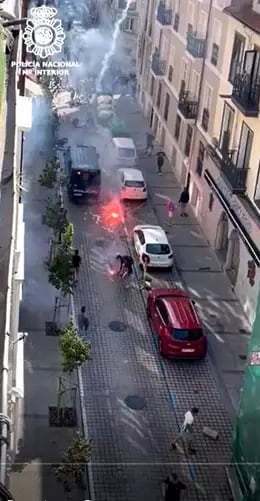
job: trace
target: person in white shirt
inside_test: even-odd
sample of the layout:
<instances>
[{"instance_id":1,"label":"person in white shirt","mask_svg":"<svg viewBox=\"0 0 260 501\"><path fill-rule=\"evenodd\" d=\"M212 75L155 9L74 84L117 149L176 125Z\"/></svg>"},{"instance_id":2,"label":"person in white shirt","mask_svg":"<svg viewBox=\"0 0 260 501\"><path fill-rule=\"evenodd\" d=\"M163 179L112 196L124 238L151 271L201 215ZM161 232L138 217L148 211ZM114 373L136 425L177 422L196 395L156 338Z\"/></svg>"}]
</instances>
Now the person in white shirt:
<instances>
[{"instance_id":1,"label":"person in white shirt","mask_svg":"<svg viewBox=\"0 0 260 501\"><path fill-rule=\"evenodd\" d=\"M171 445L173 449L176 449L176 444L180 439L187 443L188 451L194 454L196 451L192 446L192 435L193 431L194 417L199 413L199 409L195 407L193 407L193 408L185 413L184 421L182 425L179 433L172 443Z\"/></svg>"}]
</instances>

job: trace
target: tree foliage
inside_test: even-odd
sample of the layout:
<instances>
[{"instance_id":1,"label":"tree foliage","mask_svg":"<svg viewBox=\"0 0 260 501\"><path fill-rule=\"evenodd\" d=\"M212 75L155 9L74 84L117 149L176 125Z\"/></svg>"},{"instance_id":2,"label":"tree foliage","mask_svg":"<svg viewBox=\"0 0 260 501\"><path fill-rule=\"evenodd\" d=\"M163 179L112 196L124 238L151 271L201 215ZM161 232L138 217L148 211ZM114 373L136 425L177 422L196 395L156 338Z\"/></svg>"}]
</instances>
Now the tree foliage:
<instances>
[{"instance_id":1,"label":"tree foliage","mask_svg":"<svg viewBox=\"0 0 260 501\"><path fill-rule=\"evenodd\" d=\"M57 159L54 159L49 162L46 163L43 169L42 173L39 177L39 182L41 186L45 187L50 189L53 188L55 183L57 179L57 172L59 167L59 163Z\"/></svg>"},{"instance_id":2,"label":"tree foliage","mask_svg":"<svg viewBox=\"0 0 260 501\"><path fill-rule=\"evenodd\" d=\"M66 211L62 208L59 201L53 201L52 199L48 198L46 202L46 207L45 205L46 211L45 215L46 217L46 223L53 231L55 236L56 234L62 233L64 234L67 227L68 227L69 223L67 219Z\"/></svg>"},{"instance_id":3,"label":"tree foliage","mask_svg":"<svg viewBox=\"0 0 260 501\"><path fill-rule=\"evenodd\" d=\"M68 223L65 229L63 239L64 244L71 248L73 240L73 235L74 231L73 228L73 224L69 223Z\"/></svg>"},{"instance_id":4,"label":"tree foliage","mask_svg":"<svg viewBox=\"0 0 260 501\"><path fill-rule=\"evenodd\" d=\"M66 491L70 491L76 487L81 488L85 488L84 483L84 473L86 465L91 459L91 440L86 439L78 432L71 442L66 453L64 454L63 459L61 464L53 466L54 473L58 481L62 483Z\"/></svg>"},{"instance_id":5,"label":"tree foliage","mask_svg":"<svg viewBox=\"0 0 260 501\"><path fill-rule=\"evenodd\" d=\"M59 341L61 351L63 359L62 363L63 371L71 373L75 369L82 365L82 363L89 359L91 355L91 346L89 342L83 339L78 336L77 331L74 325L72 318L70 318L67 326L60 330L60 334Z\"/></svg>"},{"instance_id":6,"label":"tree foliage","mask_svg":"<svg viewBox=\"0 0 260 501\"><path fill-rule=\"evenodd\" d=\"M56 289L61 291L64 297L73 293L73 289L75 285L74 270L72 262L72 253L70 247L64 243L61 243L58 248L57 252L52 262L49 266L49 281Z\"/></svg>"}]
</instances>

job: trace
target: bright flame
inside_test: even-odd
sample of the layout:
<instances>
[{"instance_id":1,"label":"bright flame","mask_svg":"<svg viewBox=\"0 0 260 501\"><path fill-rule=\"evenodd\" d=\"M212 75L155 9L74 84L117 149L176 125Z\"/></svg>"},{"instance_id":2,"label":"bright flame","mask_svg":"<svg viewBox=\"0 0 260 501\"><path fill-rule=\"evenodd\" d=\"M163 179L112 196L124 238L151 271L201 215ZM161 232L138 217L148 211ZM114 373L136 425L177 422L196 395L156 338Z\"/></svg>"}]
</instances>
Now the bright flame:
<instances>
[{"instance_id":1,"label":"bright flame","mask_svg":"<svg viewBox=\"0 0 260 501\"><path fill-rule=\"evenodd\" d=\"M112 212L111 216L115 219L119 218L119 214L115 212Z\"/></svg>"}]
</instances>

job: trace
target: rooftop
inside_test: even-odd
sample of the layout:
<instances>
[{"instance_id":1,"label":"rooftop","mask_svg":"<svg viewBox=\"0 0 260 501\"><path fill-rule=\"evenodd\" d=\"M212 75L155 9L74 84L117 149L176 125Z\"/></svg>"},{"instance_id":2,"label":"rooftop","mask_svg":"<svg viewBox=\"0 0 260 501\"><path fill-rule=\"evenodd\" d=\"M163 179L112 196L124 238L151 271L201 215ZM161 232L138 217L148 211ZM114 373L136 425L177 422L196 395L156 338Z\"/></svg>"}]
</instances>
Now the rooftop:
<instances>
[{"instance_id":1,"label":"rooftop","mask_svg":"<svg viewBox=\"0 0 260 501\"><path fill-rule=\"evenodd\" d=\"M253 8L253 0L234 0L230 6L225 8L224 11L225 12L239 21L260 35L260 16Z\"/></svg>"}]
</instances>

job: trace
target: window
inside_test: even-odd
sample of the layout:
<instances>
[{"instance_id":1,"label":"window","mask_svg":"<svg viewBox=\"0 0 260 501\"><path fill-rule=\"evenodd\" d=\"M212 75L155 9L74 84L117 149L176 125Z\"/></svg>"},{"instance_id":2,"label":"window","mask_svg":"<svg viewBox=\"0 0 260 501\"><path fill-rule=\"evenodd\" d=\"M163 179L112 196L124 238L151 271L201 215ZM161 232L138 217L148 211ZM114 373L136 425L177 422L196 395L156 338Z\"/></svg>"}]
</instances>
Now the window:
<instances>
[{"instance_id":1,"label":"window","mask_svg":"<svg viewBox=\"0 0 260 501\"><path fill-rule=\"evenodd\" d=\"M173 335L174 339L181 341L195 341L199 340L203 337L203 333L201 329L188 330L184 329L177 329L173 328Z\"/></svg>"},{"instance_id":2,"label":"window","mask_svg":"<svg viewBox=\"0 0 260 501\"><path fill-rule=\"evenodd\" d=\"M150 93L153 98L154 91L155 79L152 75L151 82L151 86Z\"/></svg>"},{"instance_id":3,"label":"window","mask_svg":"<svg viewBox=\"0 0 260 501\"><path fill-rule=\"evenodd\" d=\"M185 145L185 155L189 157L191 144L193 131L191 125L188 125L187 128L186 140Z\"/></svg>"},{"instance_id":4,"label":"window","mask_svg":"<svg viewBox=\"0 0 260 501\"><path fill-rule=\"evenodd\" d=\"M180 76L180 82L184 81L186 84L187 78L188 68L188 64L187 60L183 58L182 61L182 66Z\"/></svg>"},{"instance_id":5,"label":"window","mask_svg":"<svg viewBox=\"0 0 260 501\"><path fill-rule=\"evenodd\" d=\"M211 104L212 96L213 89L207 83L205 87L204 101L204 105L202 114L201 125L202 127L205 131L206 133L208 130L208 126L210 115Z\"/></svg>"},{"instance_id":6,"label":"window","mask_svg":"<svg viewBox=\"0 0 260 501\"><path fill-rule=\"evenodd\" d=\"M145 185L144 181L136 181L132 180L130 181L126 181L124 182L124 186L129 187L140 188L144 188L145 186Z\"/></svg>"},{"instance_id":7,"label":"window","mask_svg":"<svg viewBox=\"0 0 260 501\"><path fill-rule=\"evenodd\" d=\"M232 53L231 60L229 76L229 81L233 84L236 74L241 72L240 71L242 70L242 65L245 46L245 39L243 36L236 32L235 34Z\"/></svg>"},{"instance_id":8,"label":"window","mask_svg":"<svg viewBox=\"0 0 260 501\"><path fill-rule=\"evenodd\" d=\"M217 66L219 53L219 50L221 39L222 23L218 20L214 20L213 31L212 44L211 59L211 63L215 66Z\"/></svg>"},{"instance_id":9,"label":"window","mask_svg":"<svg viewBox=\"0 0 260 501\"><path fill-rule=\"evenodd\" d=\"M200 176L202 175L203 165L205 152L205 148L203 143L201 141L199 144L198 158L197 159L196 173Z\"/></svg>"},{"instance_id":10,"label":"window","mask_svg":"<svg viewBox=\"0 0 260 501\"><path fill-rule=\"evenodd\" d=\"M199 20L198 27L199 37L203 39L206 37L207 27L208 15L205 11L201 11Z\"/></svg>"},{"instance_id":11,"label":"window","mask_svg":"<svg viewBox=\"0 0 260 501\"><path fill-rule=\"evenodd\" d=\"M168 119L169 111L170 100L170 97L168 93L166 93L165 101L164 116L165 121L169 120Z\"/></svg>"},{"instance_id":12,"label":"window","mask_svg":"<svg viewBox=\"0 0 260 501\"><path fill-rule=\"evenodd\" d=\"M254 200L260 210L260 162L259 164L258 171L256 181L254 197Z\"/></svg>"},{"instance_id":13,"label":"window","mask_svg":"<svg viewBox=\"0 0 260 501\"><path fill-rule=\"evenodd\" d=\"M192 93L194 100L197 100L199 91L200 78L200 74L197 71L193 70L192 81Z\"/></svg>"},{"instance_id":14,"label":"window","mask_svg":"<svg viewBox=\"0 0 260 501\"><path fill-rule=\"evenodd\" d=\"M159 84L157 96L157 99L156 104L158 108L160 108L161 102L162 86L162 85L160 82Z\"/></svg>"},{"instance_id":15,"label":"window","mask_svg":"<svg viewBox=\"0 0 260 501\"><path fill-rule=\"evenodd\" d=\"M136 231L136 233L141 244L143 245L145 244L145 240L143 232L141 230L137 230L139 231Z\"/></svg>"},{"instance_id":16,"label":"window","mask_svg":"<svg viewBox=\"0 0 260 501\"><path fill-rule=\"evenodd\" d=\"M175 131L174 135L177 141L179 140L180 134L181 123L181 119L180 115L177 114L176 119L175 127Z\"/></svg>"},{"instance_id":17,"label":"window","mask_svg":"<svg viewBox=\"0 0 260 501\"><path fill-rule=\"evenodd\" d=\"M234 110L226 103L225 102L223 112L221 128L219 142L219 148L222 153L227 153L229 147L231 136L234 119Z\"/></svg>"},{"instance_id":18,"label":"window","mask_svg":"<svg viewBox=\"0 0 260 501\"><path fill-rule=\"evenodd\" d=\"M194 4L191 0L188 4L188 20L187 31L188 33L192 31L193 31L194 19Z\"/></svg>"},{"instance_id":19,"label":"window","mask_svg":"<svg viewBox=\"0 0 260 501\"><path fill-rule=\"evenodd\" d=\"M163 321L167 326L168 323L168 315L166 307L162 301L160 300L156 300L155 305Z\"/></svg>"},{"instance_id":20,"label":"window","mask_svg":"<svg viewBox=\"0 0 260 501\"><path fill-rule=\"evenodd\" d=\"M253 133L244 122L242 126L241 132L238 151L237 156L237 163L236 161L237 168L243 169L244 168L249 168L250 157L251 153L253 138Z\"/></svg>"},{"instance_id":21,"label":"window","mask_svg":"<svg viewBox=\"0 0 260 501\"><path fill-rule=\"evenodd\" d=\"M123 31L132 32L134 31L134 18L128 17L127 17L123 23L122 26Z\"/></svg>"},{"instance_id":22,"label":"window","mask_svg":"<svg viewBox=\"0 0 260 501\"><path fill-rule=\"evenodd\" d=\"M212 212L214 203L214 197L213 193L210 193L209 197L209 201L208 208L210 212Z\"/></svg>"},{"instance_id":23,"label":"window","mask_svg":"<svg viewBox=\"0 0 260 501\"><path fill-rule=\"evenodd\" d=\"M172 65L170 65L168 71L168 78L169 82L172 82L173 76L173 69Z\"/></svg>"},{"instance_id":24,"label":"window","mask_svg":"<svg viewBox=\"0 0 260 501\"><path fill-rule=\"evenodd\" d=\"M159 244L155 243L157 244L147 244L146 247L146 251L148 254L155 255L166 255L170 254L170 249L168 244Z\"/></svg>"}]
</instances>

